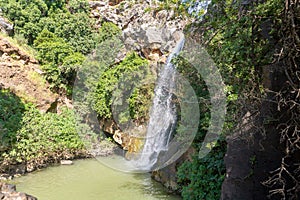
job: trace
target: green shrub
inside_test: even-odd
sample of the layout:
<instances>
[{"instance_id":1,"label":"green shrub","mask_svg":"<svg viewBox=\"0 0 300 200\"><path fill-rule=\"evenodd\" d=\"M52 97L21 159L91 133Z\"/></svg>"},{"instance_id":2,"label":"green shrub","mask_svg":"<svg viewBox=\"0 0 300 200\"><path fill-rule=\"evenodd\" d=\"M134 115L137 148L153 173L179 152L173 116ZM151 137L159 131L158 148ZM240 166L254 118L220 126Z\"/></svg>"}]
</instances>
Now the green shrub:
<instances>
[{"instance_id":1,"label":"green shrub","mask_svg":"<svg viewBox=\"0 0 300 200\"><path fill-rule=\"evenodd\" d=\"M76 130L76 122L74 112L68 109L64 108L61 114L49 113L43 114L34 108L30 108L24 115L22 121L22 126L16 133L16 143L14 144L9 152L4 154L3 157L7 158L11 163L15 162L22 163L32 161L52 160L67 158L68 156L73 157L79 152L84 150L84 146Z\"/></svg>"},{"instance_id":2,"label":"green shrub","mask_svg":"<svg viewBox=\"0 0 300 200\"><path fill-rule=\"evenodd\" d=\"M14 25L14 32L19 38L24 37L23 42L28 42L29 45L34 45L38 52L38 59L42 64L45 71L46 78L51 84L53 88L58 89L63 88L71 93L71 86L74 80L75 71L80 65L84 59L82 54L89 54L95 47L98 34L94 26L94 19L89 17L90 11L87 0L74 1L76 0L67 1L63 0L11 0L0 0L0 6L3 12L4 16L8 18Z\"/></svg>"},{"instance_id":3,"label":"green shrub","mask_svg":"<svg viewBox=\"0 0 300 200\"><path fill-rule=\"evenodd\" d=\"M81 12L86 13L88 14L90 10L89 4L88 1L84 0L69 0L67 7L70 12L70 13L74 14L75 13L79 13Z\"/></svg>"},{"instance_id":4,"label":"green shrub","mask_svg":"<svg viewBox=\"0 0 300 200\"><path fill-rule=\"evenodd\" d=\"M177 175L179 183L181 187L181 194L183 199L190 200L213 200L220 199L221 192L221 188L223 181L225 177L225 166L223 160L225 153L226 145L224 141L219 141L215 147L208 155L201 159L199 159L198 154L194 155L193 160L184 162L178 169Z\"/></svg>"},{"instance_id":5,"label":"green shrub","mask_svg":"<svg viewBox=\"0 0 300 200\"><path fill-rule=\"evenodd\" d=\"M21 128L21 124L22 118L26 108L26 105L22 103L22 101L13 93L7 90L0 89L0 142L0 152L3 150L8 149L15 141L16 143L16 132Z\"/></svg>"},{"instance_id":6,"label":"green shrub","mask_svg":"<svg viewBox=\"0 0 300 200\"><path fill-rule=\"evenodd\" d=\"M93 29L94 23L93 19L89 18L88 13L82 12L75 13L71 14L68 10L64 9L65 10L54 10L49 11L48 17L45 17L40 20L39 25L44 29L46 29L53 33L57 36L61 38L67 43L74 48L74 51L80 52L86 54L90 52L94 47L95 49L97 35L96 34L96 30Z\"/></svg>"},{"instance_id":7,"label":"green shrub","mask_svg":"<svg viewBox=\"0 0 300 200\"><path fill-rule=\"evenodd\" d=\"M17 1L15 0L1 0L0 2L0 6L4 14L10 21L14 23L14 32L18 34L24 35L27 39L29 44L32 44L35 38L42 29L41 28L38 23L40 19L46 15L48 8L44 1L40 0L28 0L30 1L24 0Z\"/></svg>"},{"instance_id":8,"label":"green shrub","mask_svg":"<svg viewBox=\"0 0 300 200\"><path fill-rule=\"evenodd\" d=\"M38 36L34 43L34 45L38 52L37 58L41 61L42 67L45 72L46 79L50 82L53 88L63 88L68 89L72 84L74 80L76 71L81 65L85 58L81 53L75 52L73 48L61 38L57 37L54 33L52 33L47 30L43 30Z\"/></svg>"},{"instance_id":9,"label":"green shrub","mask_svg":"<svg viewBox=\"0 0 300 200\"><path fill-rule=\"evenodd\" d=\"M121 29L113 23L109 22L104 22L99 30L99 37L98 42L100 43L106 40L113 38L113 37L121 34Z\"/></svg>"},{"instance_id":10,"label":"green shrub","mask_svg":"<svg viewBox=\"0 0 300 200\"><path fill-rule=\"evenodd\" d=\"M146 122L149 118L149 109L151 105L154 94L153 92L154 90L154 84L146 84L134 89L128 101L129 101L130 118L136 120L139 124L142 123Z\"/></svg>"},{"instance_id":11,"label":"green shrub","mask_svg":"<svg viewBox=\"0 0 300 200\"><path fill-rule=\"evenodd\" d=\"M106 118L112 118L112 112L111 108L113 99L113 92L116 90L118 82L121 80L125 83L127 81L137 82L137 77L141 78L147 69L148 65L147 61L141 58L135 53L130 53L121 63L116 66L109 68L103 73L101 75L97 84L96 89L93 96L94 101L93 109L98 113L99 117ZM123 89L129 89L127 88L120 88ZM119 87L123 87L120 84Z\"/></svg>"}]
</instances>

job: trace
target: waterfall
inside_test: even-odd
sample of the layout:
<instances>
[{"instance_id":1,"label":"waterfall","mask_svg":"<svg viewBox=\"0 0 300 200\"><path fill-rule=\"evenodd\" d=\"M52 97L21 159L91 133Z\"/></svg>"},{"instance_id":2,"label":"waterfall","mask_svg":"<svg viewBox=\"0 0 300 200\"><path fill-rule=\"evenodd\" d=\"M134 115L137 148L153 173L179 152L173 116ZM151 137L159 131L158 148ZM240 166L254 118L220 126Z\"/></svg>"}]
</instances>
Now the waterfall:
<instances>
[{"instance_id":1,"label":"waterfall","mask_svg":"<svg viewBox=\"0 0 300 200\"><path fill-rule=\"evenodd\" d=\"M173 100L174 100L176 70L171 62L172 58L180 52L183 47L184 43L184 38L182 38L168 58L167 63L163 68L159 76L155 90L154 89L155 94L150 112L150 118L149 123L147 129L147 133L143 150L140 157L136 163L139 169L144 170L151 170L156 163L161 152L168 150L168 146L176 125L177 118L176 105Z\"/></svg>"}]
</instances>

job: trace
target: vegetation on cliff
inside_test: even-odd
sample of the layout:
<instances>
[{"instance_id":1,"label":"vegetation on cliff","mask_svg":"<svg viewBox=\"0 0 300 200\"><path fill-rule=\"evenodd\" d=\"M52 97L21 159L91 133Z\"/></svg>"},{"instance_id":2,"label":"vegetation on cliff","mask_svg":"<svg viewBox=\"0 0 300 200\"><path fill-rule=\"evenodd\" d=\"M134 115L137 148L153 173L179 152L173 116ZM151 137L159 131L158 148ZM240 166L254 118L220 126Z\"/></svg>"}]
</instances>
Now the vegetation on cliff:
<instances>
[{"instance_id":1,"label":"vegetation on cliff","mask_svg":"<svg viewBox=\"0 0 300 200\"><path fill-rule=\"evenodd\" d=\"M45 78L49 83L53 91L63 95L71 95L76 73L81 68L83 63L90 67L89 61L85 62L87 56L96 46L121 33L120 29L111 22L103 22L100 29L96 29L94 19L90 17L90 9L88 1L48 1L44 0L16 1L0 0L1 13L14 24L14 31L13 38L21 45L27 45L34 49L35 56L38 60ZM88 155L84 145L77 134L74 112L66 108L60 109L59 113L40 113L33 104L29 104L15 95L11 91L1 90L1 150L1 171L15 173L8 168L13 165L26 165L28 171L45 166L49 163L56 162L62 159L81 157ZM149 69L146 61L133 52L126 57L122 62L114 66L104 64L100 66L103 76L98 80L87 79L96 88L91 101L96 103L94 107L100 117L107 118L111 115L111 102L112 92L119 78L123 78L126 82L128 77L137 78L133 76L136 71L138 77L146 74ZM145 121L151 98L151 87L142 86L134 90L129 104L129 110L121 117L123 121L133 118L141 122ZM125 72L131 76L123 76Z\"/></svg>"},{"instance_id":2,"label":"vegetation on cliff","mask_svg":"<svg viewBox=\"0 0 300 200\"><path fill-rule=\"evenodd\" d=\"M45 72L46 78L52 86L55 91L64 90L71 94L71 86L74 80L76 70L84 60L84 54L88 54L96 45L99 35L98 30L94 28L94 23L93 19L89 17L90 9L86 0L80 1L72 0L67 2L63 0L56 1L36 0L25 1L25 0L18 1L0 0L0 6L3 13L14 25L14 38L22 38L23 42L33 46L37 51L37 57L42 65L42 68Z\"/></svg>"},{"instance_id":3,"label":"vegetation on cliff","mask_svg":"<svg viewBox=\"0 0 300 200\"><path fill-rule=\"evenodd\" d=\"M51 113L42 113L32 105L23 103L20 99L8 90L0 90L0 101L1 115L0 119L1 141L1 156L0 173L14 173L15 169L10 166L24 164L28 168L22 172L31 171L37 168L46 166L50 163L56 162L62 159L68 159L76 157L85 157L87 153L81 140L80 139L75 126L76 122L73 111L63 107L61 114Z\"/></svg>"},{"instance_id":4,"label":"vegetation on cliff","mask_svg":"<svg viewBox=\"0 0 300 200\"><path fill-rule=\"evenodd\" d=\"M101 76L96 86L93 99L95 99L94 106L94 110L98 113L101 118L112 118L112 109L113 98L117 97L112 94L115 89L117 83L123 82L128 87L128 83L135 82L146 76L148 72L148 64L146 60L141 58L135 53L130 53L119 65L107 69ZM120 113L120 121L127 121L131 118L133 119L140 120L145 119L148 115L147 109L148 111L151 101L151 87L139 87L132 91L133 95L125 98L129 100L129 108L131 109L126 112ZM120 86L119 88L124 90L120 92L123 92L131 88L120 88L123 86ZM147 91L145 91L141 94L142 88ZM136 104L140 104L144 106L137 106ZM122 96L120 93L119 95L118 99Z\"/></svg>"},{"instance_id":5,"label":"vegetation on cliff","mask_svg":"<svg viewBox=\"0 0 300 200\"><path fill-rule=\"evenodd\" d=\"M245 118L246 113L250 113L253 118L260 116L262 102L269 101L275 108L275 114L267 113L260 126L255 127L264 137L265 125L274 126L280 131L279 138L283 149L285 149L281 164L264 183L269 189L271 195L285 199L297 199L299 184L299 167L293 163L299 155L299 46L299 2L295 0L246 1L212 0L206 15L202 16L205 11L191 12L192 7L200 4L197 0L184 1L175 0L171 1L162 1L157 10L172 9L176 11L175 15L191 15L196 21L186 28L186 35L203 45L219 68L226 86L228 109L224 131L217 144L207 156L201 159L196 155L189 161L184 162L178 169L177 175L181 193L184 199L219 199L221 194L221 186L225 176L225 166L223 160L226 150L225 136L235 131ZM77 70L84 64L86 68L96 65L102 70L102 76L96 80L86 77L93 86L91 101L99 118L112 118L112 100L119 91L115 91L116 84L121 81L125 82L148 74L148 62L133 52L129 54L119 63L97 63L86 60L86 56L99 45L121 33L120 29L112 23L104 22L100 29L95 28L95 22L90 16L90 9L87 1L83 0L56 1L42 0L0 0L0 6L3 13L14 25L14 37L25 42L36 50L36 57L42 66L46 80L50 83L54 91L70 96ZM48 113L42 114L32 105L25 103L10 91L0 89L0 135L1 171L7 171L6 166L23 163L34 167L63 158L71 158L85 154L84 146L75 129L75 117L73 111L63 108L61 114ZM209 124L210 116L209 112L210 108L209 95L204 82L199 77L195 77L191 66L181 63L178 59L178 70L189 80L199 99L201 113L199 130L193 145L194 149L199 150ZM119 116L121 123L134 118L138 123L146 121L154 85L149 86L140 86L134 90L131 96L126 98L129 108ZM276 91L271 91L266 81L269 77L268 66L277 64L281 65L280 69L286 80ZM112 55L109 59L115 59Z\"/></svg>"},{"instance_id":6,"label":"vegetation on cliff","mask_svg":"<svg viewBox=\"0 0 300 200\"><path fill-rule=\"evenodd\" d=\"M299 60L299 24L297 20L299 5L296 1L287 1L275 0L262 2L258 1L233 1L218 0L212 2L207 13L199 23L192 24L188 29L187 33L205 47L219 68L226 84L227 91L228 111L224 134L229 134L243 128L237 125L242 125L244 121L254 119L258 121L262 119L254 116L264 116L264 121L259 123L250 121L263 138L268 126L275 126L280 133L273 136L279 140L286 150L281 167L271 173L269 180L265 180L264 185L269 186L269 193L271 197L279 197L285 199L296 199L299 194L296 189L299 184L299 174L296 169L295 157L299 151L299 131L296 130L299 125L299 95L297 96L299 88ZM225 143L220 140L218 147L212 150L208 156L202 159L194 158L192 162L187 162L179 167L178 180L182 187L182 195L187 199L220 199L221 183L225 176L224 165L222 161L226 150ZM281 66L279 71L286 71L280 74L279 79L287 79L284 85L274 87L269 84L271 78L267 75L271 72L268 66L277 64ZM270 107L274 107L274 113L270 112L262 114L263 110L261 106L266 101L270 103ZM243 139L250 141L254 138L250 135ZM247 112L251 113L251 117L244 118ZM253 177L253 171L248 173ZM248 160L254 165L254 161ZM215 171L212 171L212 164ZM200 141L195 140L196 144Z\"/></svg>"}]
</instances>

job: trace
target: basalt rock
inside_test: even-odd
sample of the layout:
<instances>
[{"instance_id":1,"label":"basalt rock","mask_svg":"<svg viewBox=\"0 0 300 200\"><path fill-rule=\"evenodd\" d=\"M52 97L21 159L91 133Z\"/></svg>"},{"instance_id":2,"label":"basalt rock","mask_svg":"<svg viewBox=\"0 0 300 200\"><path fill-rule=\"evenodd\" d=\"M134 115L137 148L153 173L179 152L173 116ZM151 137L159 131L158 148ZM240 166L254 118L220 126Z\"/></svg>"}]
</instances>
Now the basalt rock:
<instances>
[{"instance_id":1,"label":"basalt rock","mask_svg":"<svg viewBox=\"0 0 300 200\"><path fill-rule=\"evenodd\" d=\"M190 161L192 160L191 155L195 154L195 149L191 147L180 157L180 158L169 165L159 170L153 171L151 177L155 180L162 183L162 184L172 192L179 192L179 184L178 186L176 175L178 166L179 166L185 161Z\"/></svg>"}]
</instances>

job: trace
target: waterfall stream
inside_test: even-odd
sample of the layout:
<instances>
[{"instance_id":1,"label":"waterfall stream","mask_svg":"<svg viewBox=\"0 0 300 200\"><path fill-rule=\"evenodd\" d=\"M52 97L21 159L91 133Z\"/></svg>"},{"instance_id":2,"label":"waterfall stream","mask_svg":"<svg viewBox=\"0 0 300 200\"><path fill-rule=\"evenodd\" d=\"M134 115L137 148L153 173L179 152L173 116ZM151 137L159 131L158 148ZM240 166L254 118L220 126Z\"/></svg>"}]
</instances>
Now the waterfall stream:
<instances>
[{"instance_id":1,"label":"waterfall stream","mask_svg":"<svg viewBox=\"0 0 300 200\"><path fill-rule=\"evenodd\" d=\"M137 162L138 168L144 170L151 170L156 163L161 152L168 150L168 146L176 125L177 118L176 105L174 101L176 86L175 82L176 78L176 70L171 62L172 58L180 52L184 45L184 38L182 38L168 58L167 63L163 68L159 76L157 84L155 88L155 94L150 112L150 118L147 130L147 133L143 150L141 156Z\"/></svg>"}]
</instances>

